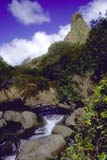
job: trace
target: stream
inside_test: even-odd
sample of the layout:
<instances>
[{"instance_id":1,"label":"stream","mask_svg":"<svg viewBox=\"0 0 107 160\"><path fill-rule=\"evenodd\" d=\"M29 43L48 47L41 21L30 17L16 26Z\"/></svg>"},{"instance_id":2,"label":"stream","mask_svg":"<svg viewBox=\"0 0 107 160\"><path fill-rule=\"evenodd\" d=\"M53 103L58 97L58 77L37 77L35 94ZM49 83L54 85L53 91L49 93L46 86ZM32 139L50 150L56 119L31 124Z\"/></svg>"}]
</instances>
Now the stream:
<instances>
[{"instance_id":1,"label":"stream","mask_svg":"<svg viewBox=\"0 0 107 160\"><path fill-rule=\"evenodd\" d=\"M19 150L20 152L20 147L27 141L31 141L36 139L39 138L47 136L51 134L53 129L57 123L59 123L64 117L64 115L54 114L48 115L48 114L44 116L43 115L44 124L46 124L42 127L35 130L33 135L27 140L25 140L21 139L20 142L20 146L18 150L17 151L16 153L16 150L14 145L13 148L13 154L9 156L5 157L1 157L0 160L15 160L16 156L16 155Z\"/></svg>"}]
</instances>

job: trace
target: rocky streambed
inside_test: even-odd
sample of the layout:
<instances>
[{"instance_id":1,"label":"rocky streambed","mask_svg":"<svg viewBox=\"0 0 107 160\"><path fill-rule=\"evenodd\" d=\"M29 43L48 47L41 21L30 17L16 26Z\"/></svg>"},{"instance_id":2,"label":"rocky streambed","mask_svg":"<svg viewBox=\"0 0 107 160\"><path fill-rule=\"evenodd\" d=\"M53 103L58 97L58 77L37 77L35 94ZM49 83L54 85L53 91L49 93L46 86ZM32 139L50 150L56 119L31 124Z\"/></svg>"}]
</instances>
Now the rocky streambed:
<instances>
[{"instance_id":1,"label":"rocky streambed","mask_svg":"<svg viewBox=\"0 0 107 160\"><path fill-rule=\"evenodd\" d=\"M16 100L10 102L0 103L0 159L3 160L42 160L55 159L55 157L63 151L63 150L67 145L67 138L71 137L74 133L74 131L70 128L72 128L76 125L75 122L75 118L78 116L82 116L80 115L85 113L84 112L83 108L79 108L73 111L73 113L70 112L70 107L69 109L62 107L61 107L54 105L48 106L50 105L41 105L32 107L24 105L24 103L20 100Z\"/></svg>"}]
</instances>

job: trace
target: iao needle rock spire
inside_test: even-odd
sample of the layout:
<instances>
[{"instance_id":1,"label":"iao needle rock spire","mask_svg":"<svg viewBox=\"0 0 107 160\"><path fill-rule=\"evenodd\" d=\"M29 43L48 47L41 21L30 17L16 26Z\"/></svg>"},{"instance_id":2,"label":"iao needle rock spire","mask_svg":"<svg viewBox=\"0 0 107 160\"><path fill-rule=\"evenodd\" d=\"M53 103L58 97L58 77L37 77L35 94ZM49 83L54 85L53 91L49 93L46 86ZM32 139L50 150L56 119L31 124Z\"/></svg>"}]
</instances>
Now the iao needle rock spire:
<instances>
[{"instance_id":1,"label":"iao needle rock spire","mask_svg":"<svg viewBox=\"0 0 107 160\"><path fill-rule=\"evenodd\" d=\"M84 43L85 43L88 36L88 34L90 30L90 28L88 26L80 13L75 13L77 14L73 15L72 20L71 30L70 30L64 40L65 41L69 41L73 43L81 43L79 44Z\"/></svg>"}]
</instances>

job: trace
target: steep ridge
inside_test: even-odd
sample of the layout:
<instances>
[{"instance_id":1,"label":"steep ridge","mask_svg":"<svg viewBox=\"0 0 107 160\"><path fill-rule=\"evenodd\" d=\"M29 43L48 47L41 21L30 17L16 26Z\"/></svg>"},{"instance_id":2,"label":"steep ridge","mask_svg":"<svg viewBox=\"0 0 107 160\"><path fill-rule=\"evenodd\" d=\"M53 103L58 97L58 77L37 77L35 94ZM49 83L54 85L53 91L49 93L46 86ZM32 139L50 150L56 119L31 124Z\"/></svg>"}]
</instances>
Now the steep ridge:
<instances>
[{"instance_id":1,"label":"steep ridge","mask_svg":"<svg viewBox=\"0 0 107 160\"><path fill-rule=\"evenodd\" d=\"M85 43L86 40L88 36L89 30L90 30L88 26L84 20L81 14L77 13L73 15L75 16L72 17L71 28L70 32L68 32L68 33L64 40L67 41L71 41L73 43Z\"/></svg>"}]
</instances>

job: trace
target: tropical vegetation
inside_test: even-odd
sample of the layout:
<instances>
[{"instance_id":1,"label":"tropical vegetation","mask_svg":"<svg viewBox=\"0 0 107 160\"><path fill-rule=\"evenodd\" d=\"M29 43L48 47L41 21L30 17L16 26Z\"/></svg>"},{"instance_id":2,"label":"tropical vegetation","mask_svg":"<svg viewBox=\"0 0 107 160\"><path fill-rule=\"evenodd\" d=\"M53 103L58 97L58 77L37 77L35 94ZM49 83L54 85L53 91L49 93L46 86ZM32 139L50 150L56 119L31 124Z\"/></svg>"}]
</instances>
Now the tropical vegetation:
<instances>
[{"instance_id":1,"label":"tropical vegetation","mask_svg":"<svg viewBox=\"0 0 107 160\"><path fill-rule=\"evenodd\" d=\"M74 160L107 160L107 17L101 17L94 21L93 21L91 25L92 27L90 31L89 36L85 44L72 44L69 42L64 41L55 43L51 45L49 49L47 54L38 58L34 59L29 63L18 66L12 67L7 64L1 57L0 60L0 91L7 90L13 86L17 88L24 100L28 97L35 95L41 90L41 91L49 89L51 82L54 82L57 92L59 101L71 101L74 103L81 100L84 104L84 108L86 112L79 122L78 120L76 129L75 127L75 131L74 145L68 147L62 155L61 160L71 159Z\"/></svg>"}]
</instances>

